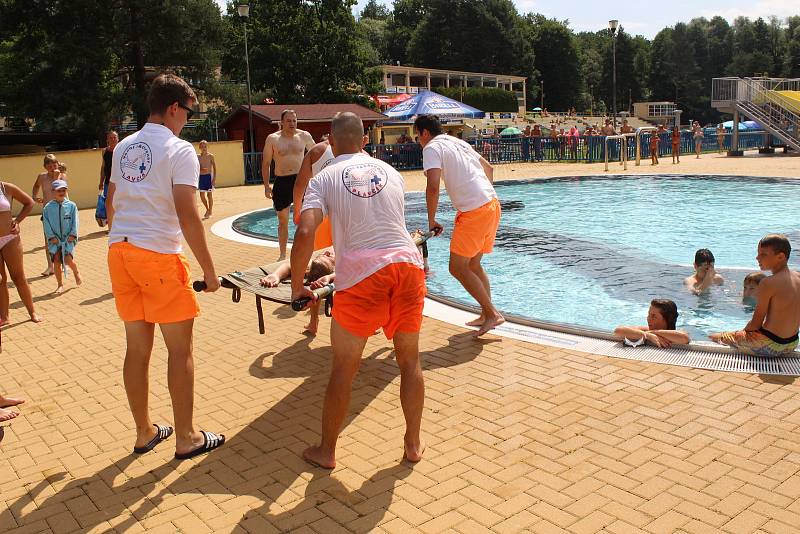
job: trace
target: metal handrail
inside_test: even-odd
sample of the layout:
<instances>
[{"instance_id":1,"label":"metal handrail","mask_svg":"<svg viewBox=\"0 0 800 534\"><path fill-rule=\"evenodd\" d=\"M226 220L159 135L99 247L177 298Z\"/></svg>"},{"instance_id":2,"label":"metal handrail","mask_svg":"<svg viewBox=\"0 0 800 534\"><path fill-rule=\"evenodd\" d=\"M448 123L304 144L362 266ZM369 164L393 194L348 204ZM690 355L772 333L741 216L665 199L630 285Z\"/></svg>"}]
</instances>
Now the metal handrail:
<instances>
[{"instance_id":1,"label":"metal handrail","mask_svg":"<svg viewBox=\"0 0 800 534\"><path fill-rule=\"evenodd\" d=\"M624 170L627 170L627 137L628 137L634 134L622 134L620 135L606 136L604 142L604 149L605 169L606 173L609 169L608 160L608 141L612 140L621 139L621 159L620 164L624 166Z\"/></svg>"},{"instance_id":2,"label":"metal handrail","mask_svg":"<svg viewBox=\"0 0 800 534\"><path fill-rule=\"evenodd\" d=\"M637 128L635 134L636 161L635 165L640 167L641 155L641 133L644 131L657 131L659 128L652 126L646 126Z\"/></svg>"}]
</instances>

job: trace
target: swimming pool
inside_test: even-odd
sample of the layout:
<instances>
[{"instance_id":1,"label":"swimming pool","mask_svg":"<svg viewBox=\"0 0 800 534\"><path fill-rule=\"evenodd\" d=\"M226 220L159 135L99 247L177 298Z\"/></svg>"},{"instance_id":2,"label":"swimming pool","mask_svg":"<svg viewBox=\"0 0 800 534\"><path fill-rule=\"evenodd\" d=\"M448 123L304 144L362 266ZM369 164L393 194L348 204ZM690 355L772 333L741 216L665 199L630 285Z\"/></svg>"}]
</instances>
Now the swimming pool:
<instances>
[{"instance_id":1,"label":"swimming pool","mask_svg":"<svg viewBox=\"0 0 800 534\"><path fill-rule=\"evenodd\" d=\"M800 211L800 180L717 176L665 176L549 178L530 182L506 182L495 184L504 209L494 254L486 255L483 263L491 278L494 302L503 312L525 318L609 330L620 324L644 324L650 299L667 297L677 302L680 313L678 327L688 330L694 339L702 340L710 332L744 327L753 311L741 301L742 278L749 272L758 270L755 258L757 241L768 232L785 232L796 246L800 241L796 214ZM431 272L428 282L429 293L472 306L474 302L447 270L449 237L455 212L443 194L438 219L447 228L442 236L429 241ZM691 274L694 251L699 248L709 248L715 254L717 269L725 278L725 285L713 288L707 295L693 296L684 289L683 279ZM245 215L234 222L234 230L253 236L276 236L277 221L271 209ZM406 195L406 216L409 230L427 226L424 192ZM797 256L791 257L790 266L798 268Z\"/></svg>"}]
</instances>

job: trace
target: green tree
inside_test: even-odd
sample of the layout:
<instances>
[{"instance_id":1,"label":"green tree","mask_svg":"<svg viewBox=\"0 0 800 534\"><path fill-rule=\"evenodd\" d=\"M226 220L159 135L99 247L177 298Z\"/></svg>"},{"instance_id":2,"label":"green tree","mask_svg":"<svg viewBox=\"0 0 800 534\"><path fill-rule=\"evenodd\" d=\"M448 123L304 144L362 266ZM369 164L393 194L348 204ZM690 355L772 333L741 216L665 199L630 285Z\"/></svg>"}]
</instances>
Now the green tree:
<instances>
[{"instance_id":1,"label":"green tree","mask_svg":"<svg viewBox=\"0 0 800 534\"><path fill-rule=\"evenodd\" d=\"M534 66L538 74L538 81L543 81L545 90L545 106L552 110L565 110L573 106L583 104L584 82L581 71L576 40L566 22L550 19L538 14L530 14L525 17L525 21L530 27L530 42L535 52Z\"/></svg>"},{"instance_id":2,"label":"green tree","mask_svg":"<svg viewBox=\"0 0 800 534\"><path fill-rule=\"evenodd\" d=\"M629 102L635 102L641 100L643 89L638 83L639 75L636 71L635 64L637 49L631 36L621 26L617 32L616 44L617 98L617 112L627 111L629 107ZM608 109L613 109L613 74L612 39L608 31L603 31L605 38L604 48L602 56L603 66L601 80L601 91L600 95Z\"/></svg>"},{"instance_id":3,"label":"green tree","mask_svg":"<svg viewBox=\"0 0 800 534\"><path fill-rule=\"evenodd\" d=\"M379 3L375 0L369 0L361 12L360 18L365 19L363 18L378 20L388 20L391 16L390 10L384 5Z\"/></svg>"},{"instance_id":4,"label":"green tree","mask_svg":"<svg viewBox=\"0 0 800 534\"><path fill-rule=\"evenodd\" d=\"M428 0L395 0L392 14L387 26L386 40L387 56L391 64L397 63L408 64L408 49L415 30L426 13Z\"/></svg>"},{"instance_id":5,"label":"green tree","mask_svg":"<svg viewBox=\"0 0 800 534\"><path fill-rule=\"evenodd\" d=\"M800 77L800 16L788 17L785 37L786 43L784 55L783 68L784 75L788 77Z\"/></svg>"}]
</instances>

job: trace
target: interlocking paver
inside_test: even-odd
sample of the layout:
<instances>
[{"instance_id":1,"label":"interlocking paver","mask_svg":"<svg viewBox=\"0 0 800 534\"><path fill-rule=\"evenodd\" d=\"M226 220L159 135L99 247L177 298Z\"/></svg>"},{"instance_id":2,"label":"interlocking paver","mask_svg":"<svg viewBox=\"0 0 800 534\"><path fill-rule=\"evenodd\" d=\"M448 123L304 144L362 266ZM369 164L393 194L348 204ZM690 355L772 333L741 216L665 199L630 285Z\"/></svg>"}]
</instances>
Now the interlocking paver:
<instances>
[{"instance_id":1,"label":"interlocking paver","mask_svg":"<svg viewBox=\"0 0 800 534\"><path fill-rule=\"evenodd\" d=\"M229 444L206 457L180 464L171 461L173 441L138 459L128 455L134 435L120 374L125 343L108 285L104 233L93 227L93 212L83 210L78 260L86 273L84 285L51 299L52 279L31 279L44 324L26 323L12 288L12 326L3 330L2 391L27 396L22 415L7 428L0 459L0 531L5 532L326 532L592 532L604 529L609 532L791 532L800 529L800 444L800 385L790 380L703 371L608 358L499 338L491 342L475 342L464 329L425 318L420 341L427 391L424 426L428 447L426 458L414 467L401 463L403 419L399 404L399 375L388 343L378 336L369 340L339 445L339 466L330 474L307 466L298 455L306 444L318 440L320 412L330 358L328 321L314 340L300 334L305 318L266 302L267 336L257 334L252 298L235 305L226 292L200 296L203 312L195 330L196 418L200 427L226 432ZM274 260L276 250L239 244L208 234L220 273ZM156 421L171 421L164 342L157 333L151 371L151 407ZM215 220L264 205L256 187L219 190ZM28 274L41 267L38 219L24 221L22 232ZM572 173L568 168L516 166L525 176ZM762 162L746 159L719 171L757 174ZM781 159L780 174L800 174L800 159ZM64 354L59 336L69 328L70 352ZM419 173L409 173L407 187L422 187ZM512 177L511 167L500 167L501 176Z\"/></svg>"}]
</instances>

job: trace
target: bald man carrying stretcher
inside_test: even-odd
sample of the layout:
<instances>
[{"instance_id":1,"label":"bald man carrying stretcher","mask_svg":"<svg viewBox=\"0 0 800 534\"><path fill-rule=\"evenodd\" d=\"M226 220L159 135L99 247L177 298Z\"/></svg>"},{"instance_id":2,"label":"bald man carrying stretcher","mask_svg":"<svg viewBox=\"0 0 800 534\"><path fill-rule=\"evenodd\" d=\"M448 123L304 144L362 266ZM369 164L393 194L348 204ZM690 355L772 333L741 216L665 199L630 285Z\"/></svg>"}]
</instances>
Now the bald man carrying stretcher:
<instances>
[{"instance_id":1,"label":"bald man carrying stretcher","mask_svg":"<svg viewBox=\"0 0 800 534\"><path fill-rule=\"evenodd\" d=\"M426 293L423 259L406 228L404 214L404 180L390 165L361 153L364 133L362 121L353 113L341 113L333 119L330 142L335 159L311 180L307 188L291 253L292 301L304 297L315 298L312 292L303 286L303 274L313 251L314 235L324 216L331 215L336 263L336 299L331 326L331 340L334 357L323 408L321 444L304 450L303 457L310 463L328 469L334 469L336 442L349 406L352 382L356 374L367 339L380 327L393 343L401 375L401 402L406 422L404 442L405 457L412 462L421 460L424 449L420 436L421 417L424 400L424 387L418 348L424 298Z\"/></svg>"}]
</instances>

